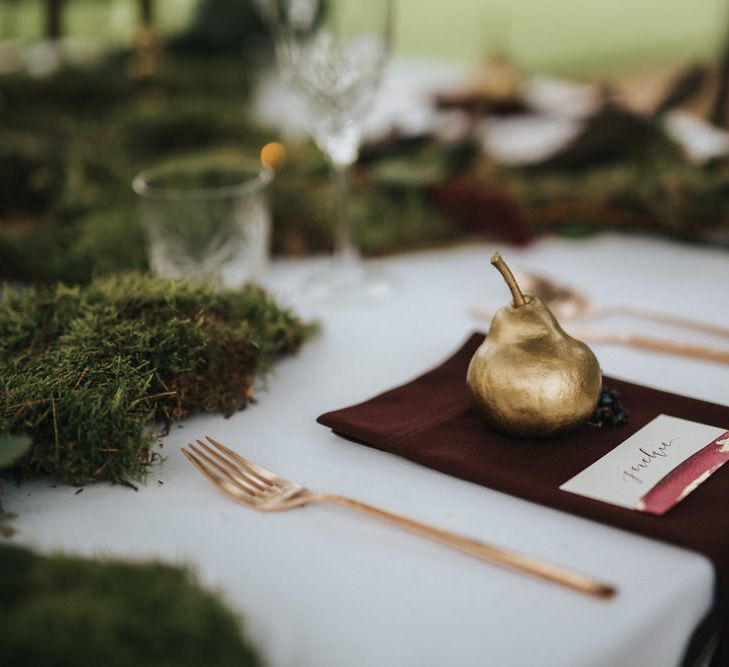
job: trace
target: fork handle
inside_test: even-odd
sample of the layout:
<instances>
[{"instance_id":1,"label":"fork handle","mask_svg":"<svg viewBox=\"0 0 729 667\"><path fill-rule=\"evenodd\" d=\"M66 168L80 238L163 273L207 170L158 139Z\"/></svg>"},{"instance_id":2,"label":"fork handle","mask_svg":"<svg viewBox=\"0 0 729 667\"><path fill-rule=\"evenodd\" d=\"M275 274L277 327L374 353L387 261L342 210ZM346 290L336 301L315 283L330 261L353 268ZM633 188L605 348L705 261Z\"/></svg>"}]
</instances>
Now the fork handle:
<instances>
[{"instance_id":1,"label":"fork handle","mask_svg":"<svg viewBox=\"0 0 729 667\"><path fill-rule=\"evenodd\" d=\"M711 323L707 323L693 320L689 318L651 310L641 307L637 307L625 305L619 306L608 306L592 309L590 313L597 317L622 316L627 316L641 319L645 319L674 326L722 337L729 338L729 328Z\"/></svg>"},{"instance_id":2,"label":"fork handle","mask_svg":"<svg viewBox=\"0 0 729 667\"><path fill-rule=\"evenodd\" d=\"M608 599L615 595L616 589L612 586L587 576L547 562L499 547L468 538L363 502L337 495L325 494L314 494L312 500L343 506L384 521L419 535L436 541L488 562L513 571L533 576L597 598Z\"/></svg>"},{"instance_id":3,"label":"fork handle","mask_svg":"<svg viewBox=\"0 0 729 667\"><path fill-rule=\"evenodd\" d=\"M710 361L729 365L729 350L711 348L673 340L626 333L576 329L569 327L568 332L573 336L584 341L598 344L603 343L612 343L643 350Z\"/></svg>"}]
</instances>

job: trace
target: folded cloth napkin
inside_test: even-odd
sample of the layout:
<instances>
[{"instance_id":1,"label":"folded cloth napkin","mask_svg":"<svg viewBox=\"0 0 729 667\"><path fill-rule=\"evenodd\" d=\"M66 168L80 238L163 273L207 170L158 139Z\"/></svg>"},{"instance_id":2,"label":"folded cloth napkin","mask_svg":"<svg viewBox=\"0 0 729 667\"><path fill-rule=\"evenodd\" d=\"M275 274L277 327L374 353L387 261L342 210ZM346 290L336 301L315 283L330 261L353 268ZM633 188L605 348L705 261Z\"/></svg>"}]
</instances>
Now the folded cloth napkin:
<instances>
[{"instance_id":1,"label":"folded cloth napkin","mask_svg":"<svg viewBox=\"0 0 729 667\"><path fill-rule=\"evenodd\" d=\"M559 486L605 454L662 413L715 426L729 428L729 407L677 395L606 377L603 382L611 389L617 390L629 415L629 422L622 426L598 428L587 424L570 433L543 440L510 437L491 430L472 409L465 378L470 358L483 340L483 334L473 334L458 351L441 365L408 383L379 395L363 403L324 414L317 421L345 437L409 459L445 473L541 504L703 553L714 563L720 597L725 599L729 593L729 466L725 466L662 517L615 506L559 490ZM729 610L722 613L720 646L713 664L729 665Z\"/></svg>"}]
</instances>

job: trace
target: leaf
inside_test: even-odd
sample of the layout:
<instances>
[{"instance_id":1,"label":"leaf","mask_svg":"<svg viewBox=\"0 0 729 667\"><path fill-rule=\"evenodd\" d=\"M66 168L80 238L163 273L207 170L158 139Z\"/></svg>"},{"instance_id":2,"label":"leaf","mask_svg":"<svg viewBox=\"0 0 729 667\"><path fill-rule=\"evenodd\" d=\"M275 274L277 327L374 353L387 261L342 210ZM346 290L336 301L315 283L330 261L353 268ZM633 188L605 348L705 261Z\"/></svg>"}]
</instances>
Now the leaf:
<instances>
[{"instance_id":1,"label":"leaf","mask_svg":"<svg viewBox=\"0 0 729 667\"><path fill-rule=\"evenodd\" d=\"M0 469L10 466L27 452L31 444L31 439L27 436L20 436L4 435L0 437Z\"/></svg>"}]
</instances>

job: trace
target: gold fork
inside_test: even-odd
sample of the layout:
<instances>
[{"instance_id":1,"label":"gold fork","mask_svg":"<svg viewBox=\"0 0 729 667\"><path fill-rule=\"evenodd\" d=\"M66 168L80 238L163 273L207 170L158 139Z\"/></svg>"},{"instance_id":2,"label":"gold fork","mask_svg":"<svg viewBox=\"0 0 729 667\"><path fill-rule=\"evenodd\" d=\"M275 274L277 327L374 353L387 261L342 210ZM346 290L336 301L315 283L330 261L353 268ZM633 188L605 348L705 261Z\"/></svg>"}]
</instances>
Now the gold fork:
<instances>
[{"instance_id":1,"label":"gold fork","mask_svg":"<svg viewBox=\"0 0 729 667\"><path fill-rule=\"evenodd\" d=\"M444 530L347 497L313 492L300 485L282 478L254 464L207 435L208 444L198 439L196 445L188 444L189 450L183 447L182 452L214 485L235 501L250 508L262 511L283 511L316 502L324 502L347 507L462 551L483 560L510 570L530 575L597 598L608 599L615 595L616 591L614 587L573 571L537 559L452 533Z\"/></svg>"}]
</instances>

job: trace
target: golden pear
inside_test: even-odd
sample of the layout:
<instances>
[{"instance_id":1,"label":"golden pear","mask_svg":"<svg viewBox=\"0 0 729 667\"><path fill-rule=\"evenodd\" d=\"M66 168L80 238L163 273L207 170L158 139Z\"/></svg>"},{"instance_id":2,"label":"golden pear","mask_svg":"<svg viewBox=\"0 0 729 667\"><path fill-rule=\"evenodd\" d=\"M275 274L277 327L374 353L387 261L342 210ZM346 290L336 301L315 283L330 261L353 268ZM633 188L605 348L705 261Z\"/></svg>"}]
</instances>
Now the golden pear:
<instances>
[{"instance_id":1,"label":"golden pear","mask_svg":"<svg viewBox=\"0 0 729 667\"><path fill-rule=\"evenodd\" d=\"M602 381L599 363L588 346L568 335L561 327L547 306L538 298L522 292L508 267L499 254L495 252L490 261L500 272L511 290L513 302L495 312L488 335L471 359L467 374L467 382L476 408L492 426L504 432L522 436L548 436L570 430L589 419L599 399Z\"/></svg>"}]
</instances>

